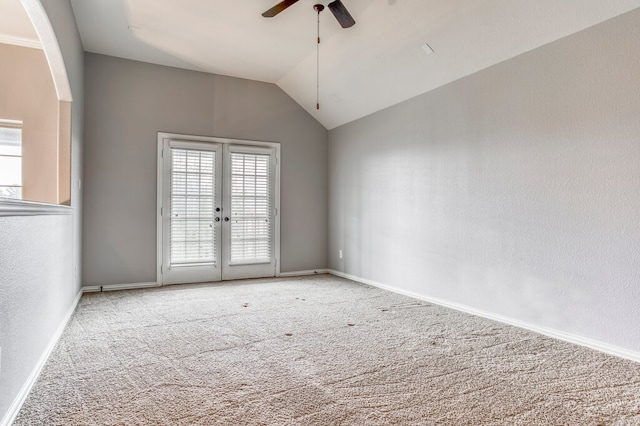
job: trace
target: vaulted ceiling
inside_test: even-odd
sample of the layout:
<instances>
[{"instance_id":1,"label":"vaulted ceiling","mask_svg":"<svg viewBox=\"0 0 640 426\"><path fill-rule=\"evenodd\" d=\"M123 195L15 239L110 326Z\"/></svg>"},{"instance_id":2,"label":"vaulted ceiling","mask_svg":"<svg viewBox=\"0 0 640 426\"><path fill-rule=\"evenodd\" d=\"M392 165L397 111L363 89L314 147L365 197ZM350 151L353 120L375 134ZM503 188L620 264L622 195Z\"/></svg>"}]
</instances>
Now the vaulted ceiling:
<instances>
[{"instance_id":1,"label":"vaulted ceiling","mask_svg":"<svg viewBox=\"0 0 640 426\"><path fill-rule=\"evenodd\" d=\"M71 0L85 51L159 64L275 83L326 127L330 129L380 110L631 10L640 6L639 0L342 0L357 22L352 28L342 29L328 10L320 13L320 110L316 110L316 14L312 6L318 2L327 4L329 0L301 0L274 18L265 18L260 15L280 0ZM427 43L435 52L428 55L422 46Z\"/></svg>"}]
</instances>

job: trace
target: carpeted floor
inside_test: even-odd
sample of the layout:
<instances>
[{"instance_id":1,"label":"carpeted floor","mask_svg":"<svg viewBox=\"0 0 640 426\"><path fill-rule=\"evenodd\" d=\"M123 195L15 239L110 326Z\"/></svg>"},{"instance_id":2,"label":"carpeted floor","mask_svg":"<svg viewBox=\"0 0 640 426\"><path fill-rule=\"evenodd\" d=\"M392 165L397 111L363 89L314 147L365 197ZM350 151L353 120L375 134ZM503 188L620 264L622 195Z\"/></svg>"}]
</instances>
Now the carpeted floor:
<instances>
[{"instance_id":1,"label":"carpeted floor","mask_svg":"<svg viewBox=\"0 0 640 426\"><path fill-rule=\"evenodd\" d=\"M467 425L540 424L559 425L640 424L640 365L529 332L323 274L306 278L239 281L231 284L174 286L156 289L84 294L74 315L17 419L16 425L360 425Z\"/></svg>"}]
</instances>

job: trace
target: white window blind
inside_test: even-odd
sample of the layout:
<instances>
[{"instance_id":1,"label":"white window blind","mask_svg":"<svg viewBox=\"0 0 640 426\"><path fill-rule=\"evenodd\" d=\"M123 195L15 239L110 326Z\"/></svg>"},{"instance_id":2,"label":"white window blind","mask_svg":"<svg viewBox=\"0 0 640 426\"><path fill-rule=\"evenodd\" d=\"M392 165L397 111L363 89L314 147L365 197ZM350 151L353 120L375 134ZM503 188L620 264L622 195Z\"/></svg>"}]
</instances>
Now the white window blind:
<instances>
[{"instance_id":1,"label":"white window blind","mask_svg":"<svg viewBox=\"0 0 640 426\"><path fill-rule=\"evenodd\" d=\"M216 263L216 230L214 224L215 180L215 152L211 151L172 148L171 153L171 160L172 170L171 174L170 219L170 262L171 266L210 263Z\"/></svg>"},{"instance_id":2,"label":"white window blind","mask_svg":"<svg viewBox=\"0 0 640 426\"><path fill-rule=\"evenodd\" d=\"M231 263L258 263L271 261L271 228L271 224L270 169L270 156L261 154L231 153L231 237L231 248L230 257Z\"/></svg>"}]
</instances>

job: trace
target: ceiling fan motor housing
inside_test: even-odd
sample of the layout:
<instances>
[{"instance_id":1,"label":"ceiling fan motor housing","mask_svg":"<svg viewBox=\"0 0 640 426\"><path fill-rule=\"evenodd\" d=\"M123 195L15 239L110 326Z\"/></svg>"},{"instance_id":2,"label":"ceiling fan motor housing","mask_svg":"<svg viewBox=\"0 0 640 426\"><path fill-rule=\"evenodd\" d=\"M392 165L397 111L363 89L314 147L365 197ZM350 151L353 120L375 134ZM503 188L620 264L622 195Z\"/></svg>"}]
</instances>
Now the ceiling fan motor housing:
<instances>
[{"instance_id":1,"label":"ceiling fan motor housing","mask_svg":"<svg viewBox=\"0 0 640 426\"><path fill-rule=\"evenodd\" d=\"M325 3L340 24L344 28L349 28L355 24L355 21L344 5L341 0L335 0L331 1L325 0L316 0L317 3L312 8L319 14L325 7ZM263 17L271 18L277 15L286 9L299 1L300 0L283 0L262 14Z\"/></svg>"}]
</instances>

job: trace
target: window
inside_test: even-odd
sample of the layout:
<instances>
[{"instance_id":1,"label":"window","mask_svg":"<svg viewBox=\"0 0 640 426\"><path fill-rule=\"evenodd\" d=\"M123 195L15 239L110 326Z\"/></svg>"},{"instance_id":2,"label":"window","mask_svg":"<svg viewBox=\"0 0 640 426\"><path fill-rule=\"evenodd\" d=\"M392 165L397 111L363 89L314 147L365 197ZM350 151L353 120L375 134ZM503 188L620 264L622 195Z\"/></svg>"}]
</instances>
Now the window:
<instances>
[{"instance_id":1,"label":"window","mask_svg":"<svg viewBox=\"0 0 640 426\"><path fill-rule=\"evenodd\" d=\"M22 122L17 122L0 120L0 198L22 199Z\"/></svg>"},{"instance_id":2,"label":"window","mask_svg":"<svg viewBox=\"0 0 640 426\"><path fill-rule=\"evenodd\" d=\"M231 159L231 235L231 263L245 263L270 262L271 256L271 211L270 170L270 155L236 152L231 152Z\"/></svg>"},{"instance_id":3,"label":"window","mask_svg":"<svg viewBox=\"0 0 640 426\"><path fill-rule=\"evenodd\" d=\"M171 185L170 254L170 265L216 263L216 228L211 224L215 215L214 206L216 196L214 179L215 175L216 155L215 151L172 148L171 154L172 164Z\"/></svg>"}]
</instances>

